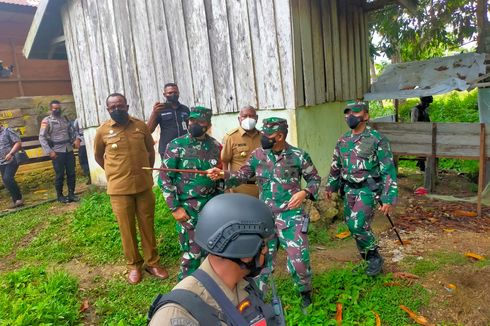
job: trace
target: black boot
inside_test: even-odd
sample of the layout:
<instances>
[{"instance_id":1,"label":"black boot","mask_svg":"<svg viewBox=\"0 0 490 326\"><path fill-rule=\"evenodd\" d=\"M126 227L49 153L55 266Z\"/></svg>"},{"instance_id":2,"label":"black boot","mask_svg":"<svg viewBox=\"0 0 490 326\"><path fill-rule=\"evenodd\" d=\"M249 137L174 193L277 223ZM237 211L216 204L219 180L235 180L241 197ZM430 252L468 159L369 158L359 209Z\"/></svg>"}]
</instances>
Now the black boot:
<instances>
[{"instance_id":1,"label":"black boot","mask_svg":"<svg viewBox=\"0 0 490 326\"><path fill-rule=\"evenodd\" d=\"M79 201L79 197L75 195L74 191L70 191L67 198L69 202L77 202Z\"/></svg>"},{"instance_id":2,"label":"black boot","mask_svg":"<svg viewBox=\"0 0 490 326\"><path fill-rule=\"evenodd\" d=\"M301 292L302 302L302 306L301 308L304 314L306 315L307 311L306 308L312 304L311 293L311 291L303 291L305 292Z\"/></svg>"},{"instance_id":3,"label":"black boot","mask_svg":"<svg viewBox=\"0 0 490 326\"><path fill-rule=\"evenodd\" d=\"M366 270L366 274L370 276L375 276L381 273L384 261L382 257L379 253L378 248L374 248L376 249L369 250L366 254L366 258L368 265L368 266Z\"/></svg>"},{"instance_id":4,"label":"black boot","mask_svg":"<svg viewBox=\"0 0 490 326\"><path fill-rule=\"evenodd\" d=\"M67 197L63 195L63 193L62 189L56 189L57 195L57 201L61 203L65 203L65 204L69 202L68 198Z\"/></svg>"}]
</instances>

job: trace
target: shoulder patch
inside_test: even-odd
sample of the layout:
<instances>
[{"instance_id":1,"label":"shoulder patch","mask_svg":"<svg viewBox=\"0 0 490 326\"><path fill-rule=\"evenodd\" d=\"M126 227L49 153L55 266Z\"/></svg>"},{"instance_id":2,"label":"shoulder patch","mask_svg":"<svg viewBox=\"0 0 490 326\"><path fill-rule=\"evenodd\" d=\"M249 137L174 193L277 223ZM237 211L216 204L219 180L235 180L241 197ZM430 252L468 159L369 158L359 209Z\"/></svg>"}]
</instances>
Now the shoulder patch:
<instances>
[{"instance_id":1,"label":"shoulder patch","mask_svg":"<svg viewBox=\"0 0 490 326\"><path fill-rule=\"evenodd\" d=\"M231 135L235 133L239 130L238 126L237 128L235 128L227 132L226 131L226 135Z\"/></svg>"}]
</instances>

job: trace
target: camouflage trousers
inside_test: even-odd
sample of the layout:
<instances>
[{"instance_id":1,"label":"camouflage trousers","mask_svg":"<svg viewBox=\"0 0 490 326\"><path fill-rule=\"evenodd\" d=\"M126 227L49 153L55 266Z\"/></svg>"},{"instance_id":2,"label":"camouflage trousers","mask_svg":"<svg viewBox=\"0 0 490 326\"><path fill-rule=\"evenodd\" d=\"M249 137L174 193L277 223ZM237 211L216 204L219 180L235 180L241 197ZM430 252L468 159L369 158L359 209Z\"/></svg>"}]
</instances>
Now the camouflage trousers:
<instances>
[{"instance_id":1,"label":"camouflage trousers","mask_svg":"<svg viewBox=\"0 0 490 326\"><path fill-rule=\"evenodd\" d=\"M267 291L267 282L274 267L279 245L287 252L287 268L300 292L311 291L311 275L310 258L308 246L308 239L307 234L302 233L301 230L303 225L304 213L301 209L298 209L275 214L276 237L268 242L269 254L266 256L264 272L259 275L257 281L259 288L264 291Z\"/></svg>"},{"instance_id":2,"label":"camouflage trousers","mask_svg":"<svg viewBox=\"0 0 490 326\"><path fill-rule=\"evenodd\" d=\"M194 240L195 236L195 226L197 223L198 211L186 205L182 205L191 219L184 222L177 222L176 229L177 229L180 247L182 254L178 276L179 281L193 273L199 267L204 256L204 253L200 247Z\"/></svg>"},{"instance_id":3,"label":"camouflage trousers","mask_svg":"<svg viewBox=\"0 0 490 326\"><path fill-rule=\"evenodd\" d=\"M345 221L353 237L356 241L357 246L360 252L363 253L375 248L377 245L376 239L371 229L371 225L374 215L374 210L376 205L375 198L375 194L368 190L358 189L360 190L354 192L352 191L347 192L344 199L344 213Z\"/></svg>"}]
</instances>

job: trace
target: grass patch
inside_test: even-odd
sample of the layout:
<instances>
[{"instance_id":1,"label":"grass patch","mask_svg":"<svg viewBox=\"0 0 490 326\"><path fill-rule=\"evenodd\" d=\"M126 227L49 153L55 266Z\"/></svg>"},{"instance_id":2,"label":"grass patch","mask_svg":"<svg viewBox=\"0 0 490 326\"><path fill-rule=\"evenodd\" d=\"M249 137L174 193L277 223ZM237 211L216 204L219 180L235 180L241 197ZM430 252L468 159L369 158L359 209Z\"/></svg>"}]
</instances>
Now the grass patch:
<instances>
[{"instance_id":1,"label":"grass patch","mask_svg":"<svg viewBox=\"0 0 490 326\"><path fill-rule=\"evenodd\" d=\"M161 280L145 277L141 283L136 286L129 285L126 280L112 280L98 288L97 293L93 293L99 298L95 301L96 313L100 318L99 325L146 325L146 315L151 303L158 293L165 293L171 290L175 284L168 281L162 282Z\"/></svg>"},{"instance_id":2,"label":"grass patch","mask_svg":"<svg viewBox=\"0 0 490 326\"><path fill-rule=\"evenodd\" d=\"M372 278L361 272L352 272L353 264L345 268L314 275L313 280L313 305L309 308L309 314L304 316L300 308L300 298L295 289L290 278L277 280L278 290L284 306L288 325L337 325L335 319L336 303L340 302L343 306L343 325L375 325L375 317L372 311L379 313L383 325L403 325L411 324L405 313L399 307L400 303L406 305L417 311L422 305L427 303L429 297L428 292L418 285L407 287L385 287L384 283L391 280L391 276L384 276Z\"/></svg>"},{"instance_id":3,"label":"grass patch","mask_svg":"<svg viewBox=\"0 0 490 326\"><path fill-rule=\"evenodd\" d=\"M78 292L78 285L76 279L63 272L48 273L41 267L28 267L20 270L0 275L0 325L72 325L80 322Z\"/></svg>"},{"instance_id":4,"label":"grass patch","mask_svg":"<svg viewBox=\"0 0 490 326\"><path fill-rule=\"evenodd\" d=\"M6 256L19 244L21 240L29 234L32 230L45 221L46 217L45 213L50 204L46 204L30 209L25 209L18 212L12 213L1 218L0 219L0 258Z\"/></svg>"},{"instance_id":5,"label":"grass patch","mask_svg":"<svg viewBox=\"0 0 490 326\"><path fill-rule=\"evenodd\" d=\"M438 270L445 266L452 265L456 266L460 266L464 265L468 263L468 259L463 255L459 253L453 252L437 252L433 253L422 259L417 259L417 257L408 257L402 263L410 272L420 276L423 276L427 274Z\"/></svg>"}]
</instances>

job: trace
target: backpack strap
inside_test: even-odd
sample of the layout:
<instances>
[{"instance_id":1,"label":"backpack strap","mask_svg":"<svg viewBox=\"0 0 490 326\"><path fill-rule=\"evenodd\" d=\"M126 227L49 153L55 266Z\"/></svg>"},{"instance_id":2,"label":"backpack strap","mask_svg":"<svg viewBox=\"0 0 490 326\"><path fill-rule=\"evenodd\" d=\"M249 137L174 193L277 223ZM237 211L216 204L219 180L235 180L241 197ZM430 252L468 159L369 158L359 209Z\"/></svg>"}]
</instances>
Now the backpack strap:
<instances>
[{"instance_id":1,"label":"backpack strap","mask_svg":"<svg viewBox=\"0 0 490 326\"><path fill-rule=\"evenodd\" d=\"M148 325L154 315L160 308L169 303L174 303L183 307L202 325L220 325L221 321L226 321L226 317L219 311L209 305L201 299L198 295L191 291L182 289L176 289L164 295L159 294L152 303L148 312L147 319Z\"/></svg>"},{"instance_id":2,"label":"backpack strap","mask_svg":"<svg viewBox=\"0 0 490 326\"><path fill-rule=\"evenodd\" d=\"M200 269L198 269L191 275L201 282L206 289L215 300L226 316L230 326L245 326L250 325L245 319L239 312L235 306L228 298L221 289L216 283L207 273Z\"/></svg>"}]
</instances>

